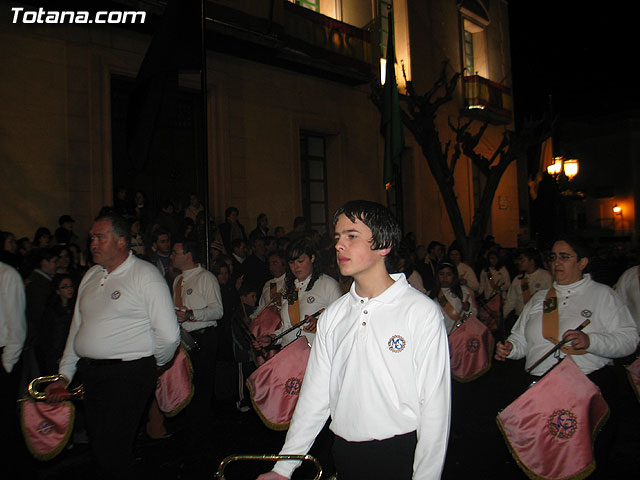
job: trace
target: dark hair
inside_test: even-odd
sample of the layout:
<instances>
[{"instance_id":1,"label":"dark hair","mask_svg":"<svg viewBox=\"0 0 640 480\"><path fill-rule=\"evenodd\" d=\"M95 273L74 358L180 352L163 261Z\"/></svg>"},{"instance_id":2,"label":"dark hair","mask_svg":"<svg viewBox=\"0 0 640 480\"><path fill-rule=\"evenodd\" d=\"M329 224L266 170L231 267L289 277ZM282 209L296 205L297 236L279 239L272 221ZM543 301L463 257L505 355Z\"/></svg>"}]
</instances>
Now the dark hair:
<instances>
[{"instance_id":1,"label":"dark hair","mask_svg":"<svg viewBox=\"0 0 640 480\"><path fill-rule=\"evenodd\" d=\"M171 233L167 230L163 228L158 228L153 232L152 237L152 243L156 243L158 240L159 236L164 235L168 235L170 240L171 236Z\"/></svg>"},{"instance_id":2,"label":"dark hair","mask_svg":"<svg viewBox=\"0 0 640 480\"><path fill-rule=\"evenodd\" d=\"M7 239L11 236L15 236L12 232L4 231L0 231L0 251L4 250L4 246Z\"/></svg>"},{"instance_id":3,"label":"dark hair","mask_svg":"<svg viewBox=\"0 0 640 480\"><path fill-rule=\"evenodd\" d=\"M238 290L238 295L241 296L245 296L253 292L257 293L257 289L256 285L251 282L243 282L239 289Z\"/></svg>"},{"instance_id":4,"label":"dark hair","mask_svg":"<svg viewBox=\"0 0 640 480\"><path fill-rule=\"evenodd\" d=\"M235 212L238 216L239 215L239 211L236 207L232 206L229 206L225 211L225 222L231 214Z\"/></svg>"},{"instance_id":5,"label":"dark hair","mask_svg":"<svg viewBox=\"0 0 640 480\"><path fill-rule=\"evenodd\" d=\"M28 237L21 237L21 238L17 240L17 249L19 250L26 247L24 246L31 241ZM4 245L4 242L2 242L2 245Z\"/></svg>"},{"instance_id":6,"label":"dark hair","mask_svg":"<svg viewBox=\"0 0 640 480\"><path fill-rule=\"evenodd\" d=\"M294 261L305 253L310 259L315 256L315 260L312 264L312 272L310 281L305 291L309 291L312 289L315 282L319 277L321 273L319 269L319 263L316 250L312 242L303 237L291 242L287 248L286 253L286 263ZM289 268L287 268L285 276L285 296L290 295L295 289L295 277Z\"/></svg>"},{"instance_id":7,"label":"dark hair","mask_svg":"<svg viewBox=\"0 0 640 480\"><path fill-rule=\"evenodd\" d=\"M182 245L183 252L185 255L191 252L192 260L195 264L203 262L202 261L201 249L197 241L191 240L184 240L181 242L175 242L183 244Z\"/></svg>"},{"instance_id":8,"label":"dark hair","mask_svg":"<svg viewBox=\"0 0 640 480\"><path fill-rule=\"evenodd\" d=\"M382 205L375 202L364 200L354 200L346 203L335 212L333 219L333 226L335 227L339 216L344 214L347 218L353 222L359 220L367 226L372 232L371 245L371 250L377 250L389 248L394 249L399 245L401 238L401 234L400 227L396 219L390 210Z\"/></svg>"},{"instance_id":9,"label":"dark hair","mask_svg":"<svg viewBox=\"0 0 640 480\"><path fill-rule=\"evenodd\" d=\"M591 256L591 250L588 244L583 238L571 235L561 234L554 242L562 241L568 244L576 253L578 261L583 258L587 258L588 261Z\"/></svg>"},{"instance_id":10,"label":"dark hair","mask_svg":"<svg viewBox=\"0 0 640 480\"><path fill-rule=\"evenodd\" d=\"M439 246L443 248L444 250L445 246L445 245L437 241L432 241L428 244L427 248L427 252L430 253L437 247Z\"/></svg>"},{"instance_id":11,"label":"dark hair","mask_svg":"<svg viewBox=\"0 0 640 480\"><path fill-rule=\"evenodd\" d=\"M256 222L256 226L259 227L262 219L267 218L267 215L264 213L260 213L257 217Z\"/></svg>"},{"instance_id":12,"label":"dark hair","mask_svg":"<svg viewBox=\"0 0 640 480\"><path fill-rule=\"evenodd\" d=\"M245 244L245 247L247 242L243 239L241 238L237 238L231 241L231 249L233 253L233 250L243 244Z\"/></svg>"},{"instance_id":13,"label":"dark hair","mask_svg":"<svg viewBox=\"0 0 640 480\"><path fill-rule=\"evenodd\" d=\"M130 231L130 224L129 220L113 211L109 211L99 215L95 218L94 222L103 221L110 221L111 225L111 230L115 237L117 238L124 237L127 247L130 243L131 236Z\"/></svg>"},{"instance_id":14,"label":"dark hair","mask_svg":"<svg viewBox=\"0 0 640 480\"><path fill-rule=\"evenodd\" d=\"M298 216L297 218L296 216L293 222L293 227L294 229L299 226L302 225L306 226L307 222L305 217L301 216Z\"/></svg>"},{"instance_id":15,"label":"dark hair","mask_svg":"<svg viewBox=\"0 0 640 480\"><path fill-rule=\"evenodd\" d=\"M449 247L447 252L447 256L450 257L450 253L454 250L460 252L461 262L464 262L465 259L463 250L458 243L454 241Z\"/></svg>"},{"instance_id":16,"label":"dark hair","mask_svg":"<svg viewBox=\"0 0 640 480\"><path fill-rule=\"evenodd\" d=\"M36 231L34 235L34 237L33 244L37 247L39 247L39 242L41 237L46 236L52 237L51 231L48 228L44 227L39 227Z\"/></svg>"},{"instance_id":17,"label":"dark hair","mask_svg":"<svg viewBox=\"0 0 640 480\"><path fill-rule=\"evenodd\" d=\"M278 256L286 265L287 261L286 254L281 250L274 250L267 255L267 261L270 257L274 256Z\"/></svg>"},{"instance_id":18,"label":"dark hair","mask_svg":"<svg viewBox=\"0 0 640 480\"><path fill-rule=\"evenodd\" d=\"M211 268L212 269L212 273L217 276L222 268L226 268L227 269L229 274L232 272L229 271L229 267L228 265L225 261L220 259L220 257L218 257L214 263Z\"/></svg>"},{"instance_id":19,"label":"dark hair","mask_svg":"<svg viewBox=\"0 0 640 480\"><path fill-rule=\"evenodd\" d=\"M54 290L58 289L63 280L67 279L71 280L74 287L75 288L76 286L72 276L69 274L63 273L61 274L57 274L53 277L52 281L52 285Z\"/></svg>"},{"instance_id":20,"label":"dark hair","mask_svg":"<svg viewBox=\"0 0 640 480\"><path fill-rule=\"evenodd\" d=\"M499 270L505 265L502 258L497 248L490 248L487 252L487 272L489 267L491 267L491 264L489 260L489 256L494 255L495 255L498 261L496 265L492 268L496 268L494 269Z\"/></svg>"},{"instance_id":21,"label":"dark hair","mask_svg":"<svg viewBox=\"0 0 640 480\"><path fill-rule=\"evenodd\" d=\"M449 287L452 292L462 300L463 296L462 290L459 279L457 268L449 259L443 259L443 261L439 263L436 269L435 286L432 292L432 298L436 298L442 287L440 283L439 276L440 271L444 269L444 268L448 268L452 270L454 279L453 285Z\"/></svg>"},{"instance_id":22,"label":"dark hair","mask_svg":"<svg viewBox=\"0 0 640 480\"><path fill-rule=\"evenodd\" d=\"M523 247L518 250L518 255L523 255L529 259L534 261L536 268L541 268L542 264L542 260L540 252L536 249L532 247Z\"/></svg>"}]
</instances>

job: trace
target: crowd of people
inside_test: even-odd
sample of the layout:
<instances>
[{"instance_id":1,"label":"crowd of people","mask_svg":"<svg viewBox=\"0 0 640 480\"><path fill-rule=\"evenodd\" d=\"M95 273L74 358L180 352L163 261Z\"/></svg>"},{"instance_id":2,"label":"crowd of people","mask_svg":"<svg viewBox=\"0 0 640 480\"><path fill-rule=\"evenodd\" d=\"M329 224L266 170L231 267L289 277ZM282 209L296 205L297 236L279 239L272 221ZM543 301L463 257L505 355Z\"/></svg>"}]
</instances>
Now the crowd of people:
<instances>
[{"instance_id":1,"label":"crowd of people","mask_svg":"<svg viewBox=\"0 0 640 480\"><path fill-rule=\"evenodd\" d=\"M261 212L248 235L236 207L226 208L224 221L218 225L208 222L196 194L180 212L168 201L156 215L148 209L141 191L131 203L126 202L126 192L119 190L114 205L102 208L85 243L73 231L74 218L62 214L53 235L47 227L38 228L32 239L0 231L0 284L7 316L24 314L24 326L2 326L3 402L11 404L30 379L43 375L64 374L57 387L83 382L88 389L86 426L100 465L117 478L126 478L132 461L131 446L137 430L104 433L124 408L130 412L130 423L137 425L135 416L146 415L146 435L156 439L170 435L156 406L147 402L155 384L147 380L169 365L184 332L199 348L190 351L196 394L186 412L185 453L197 452L203 426L202 416L210 414L216 386L215 378L224 364L234 365L232 375L226 375L227 388L241 413L251 409L244 380L256 369L255 351L283 347L303 335L313 345L318 328L317 319L305 318L357 288L358 277L364 287L370 272L352 272L340 263L340 250L348 250L343 232L334 237L308 228L305 217L296 217L288 234L283 227L270 228L267 214ZM560 330L554 338L567 338L577 350L596 349L576 358L579 367L597 383L613 377L601 373L615 358L632 356L637 344L640 321L637 268L638 259L615 248L599 251L591 257L581 243L566 238L541 251L534 248L503 248L488 236L473 266L464 259L464 249L455 242L448 246L436 240L417 246L414 234L409 233L388 246L372 244L371 251L385 250L382 260L375 258L381 274L403 274L408 284L438 304L444 330L449 333L462 314L474 314L491 326L498 342L496 359L526 357L529 365L548 343L531 331L549 291L556 290L565 298L560 304ZM272 334L250 340L245 329L266 306L278 305L282 323ZM113 368L142 385L133 404L115 400L109 410L104 404L129 387L108 383ZM337 227L359 225L367 218L367 204L354 212L342 211ZM575 310L602 320L583 332L575 332ZM131 325L116 332L113 326L129 320L130 311L136 311L137 333L132 334ZM305 326L280 338L277 334L303 321ZM294 429L295 439L286 445L300 445L300 429ZM365 435L360 429L345 428L346 435ZM368 233L384 226L365 223ZM97 326L105 317L112 321L109 327ZM532 374L541 376L548 365L542 365ZM279 467L280 474L290 475L292 469ZM610 289L619 278L617 295ZM343 453L352 453L350 445L343 445ZM415 446L415 437L406 444ZM137 335L144 340L130 340Z\"/></svg>"}]
</instances>

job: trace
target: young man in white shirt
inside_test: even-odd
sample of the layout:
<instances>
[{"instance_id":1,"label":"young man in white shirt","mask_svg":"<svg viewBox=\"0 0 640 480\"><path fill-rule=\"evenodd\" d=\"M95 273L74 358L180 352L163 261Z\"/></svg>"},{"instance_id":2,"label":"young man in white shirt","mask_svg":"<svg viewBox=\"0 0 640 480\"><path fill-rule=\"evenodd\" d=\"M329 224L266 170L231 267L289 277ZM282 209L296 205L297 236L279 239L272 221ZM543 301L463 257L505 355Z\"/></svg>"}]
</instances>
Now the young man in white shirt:
<instances>
[{"instance_id":1,"label":"young man in white shirt","mask_svg":"<svg viewBox=\"0 0 640 480\"><path fill-rule=\"evenodd\" d=\"M400 229L391 212L381 205L367 201L351 201L340 208L334 216L337 261L341 274L354 279L350 292L331 304L317 322L317 336L313 345L298 403L281 454L305 454L330 415L332 419L330 429L336 434L333 456L340 480L379 479L438 479L441 475L448 440L450 413L450 373L448 343L441 312L434 302L410 286L403 274L390 276L384 261L400 240ZM289 478L297 465L290 461L279 461L271 472L258 476L259 480L280 480Z\"/></svg>"}]
</instances>

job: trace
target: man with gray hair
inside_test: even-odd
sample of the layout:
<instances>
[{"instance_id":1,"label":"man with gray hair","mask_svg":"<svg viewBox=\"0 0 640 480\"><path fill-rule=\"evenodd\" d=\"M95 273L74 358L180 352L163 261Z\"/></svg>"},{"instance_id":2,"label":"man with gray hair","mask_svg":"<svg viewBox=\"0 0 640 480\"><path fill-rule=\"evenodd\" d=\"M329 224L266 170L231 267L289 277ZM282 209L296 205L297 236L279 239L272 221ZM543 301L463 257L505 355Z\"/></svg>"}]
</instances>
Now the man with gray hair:
<instances>
[{"instance_id":1,"label":"man with gray hair","mask_svg":"<svg viewBox=\"0 0 640 480\"><path fill-rule=\"evenodd\" d=\"M156 268L150 263L136 257L129 249L129 226L127 221L116 214L107 213L96 218L90 231L90 251L96 264L85 275L80 285L72 323L59 370L64 379L50 384L45 390L48 401L61 401L60 389L67 386L77 372L81 377L85 391L84 404L88 431L93 452L100 466L108 478L132 478L133 447L138 425L156 385L157 368L171 362L180 339L179 328L168 286Z\"/></svg>"}]
</instances>

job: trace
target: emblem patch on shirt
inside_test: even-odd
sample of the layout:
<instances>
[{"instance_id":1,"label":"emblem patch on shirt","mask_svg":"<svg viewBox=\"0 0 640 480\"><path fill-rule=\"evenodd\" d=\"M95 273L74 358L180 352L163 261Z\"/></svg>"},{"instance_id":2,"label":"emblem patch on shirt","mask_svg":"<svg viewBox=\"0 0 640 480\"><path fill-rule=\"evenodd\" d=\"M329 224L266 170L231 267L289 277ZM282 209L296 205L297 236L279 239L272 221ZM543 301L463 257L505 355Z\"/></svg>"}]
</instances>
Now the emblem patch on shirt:
<instances>
[{"instance_id":1,"label":"emblem patch on shirt","mask_svg":"<svg viewBox=\"0 0 640 480\"><path fill-rule=\"evenodd\" d=\"M186 292L187 295L191 295L193 293L193 289L192 288L188 288Z\"/></svg>"},{"instance_id":2,"label":"emblem patch on shirt","mask_svg":"<svg viewBox=\"0 0 640 480\"><path fill-rule=\"evenodd\" d=\"M307 297L306 301L309 305L310 304L315 302L315 298L313 296L308 296L310 297Z\"/></svg>"},{"instance_id":3,"label":"emblem patch on shirt","mask_svg":"<svg viewBox=\"0 0 640 480\"><path fill-rule=\"evenodd\" d=\"M567 439L573 436L577 432L578 426L578 422L576 416L569 410L564 409L560 410L557 410L552 413L548 419L547 423L550 433L554 438Z\"/></svg>"},{"instance_id":4,"label":"emblem patch on shirt","mask_svg":"<svg viewBox=\"0 0 640 480\"><path fill-rule=\"evenodd\" d=\"M37 428L37 432L40 434L47 435L53 432L54 431L54 427L53 423L50 422L45 420L39 424Z\"/></svg>"},{"instance_id":5,"label":"emblem patch on shirt","mask_svg":"<svg viewBox=\"0 0 640 480\"><path fill-rule=\"evenodd\" d=\"M302 383L300 379L295 377L290 377L285 383L285 390L287 394L292 395L298 395L300 391L301 386L301 382Z\"/></svg>"},{"instance_id":6,"label":"emblem patch on shirt","mask_svg":"<svg viewBox=\"0 0 640 480\"><path fill-rule=\"evenodd\" d=\"M544 300L543 305L543 312L545 313L549 313L557 309L557 299L556 297L552 297Z\"/></svg>"},{"instance_id":7,"label":"emblem patch on shirt","mask_svg":"<svg viewBox=\"0 0 640 480\"><path fill-rule=\"evenodd\" d=\"M406 341L402 336L398 335L395 335L390 338L388 342L388 346L389 350L395 353L399 353L399 352L403 351L406 345Z\"/></svg>"},{"instance_id":8,"label":"emblem patch on shirt","mask_svg":"<svg viewBox=\"0 0 640 480\"><path fill-rule=\"evenodd\" d=\"M581 314L584 318L590 318L592 316L592 312L590 310L586 309L582 311Z\"/></svg>"},{"instance_id":9,"label":"emblem patch on shirt","mask_svg":"<svg viewBox=\"0 0 640 480\"><path fill-rule=\"evenodd\" d=\"M116 290L111 294L111 298L114 300L116 300L120 298L121 294L118 290Z\"/></svg>"},{"instance_id":10,"label":"emblem patch on shirt","mask_svg":"<svg viewBox=\"0 0 640 480\"><path fill-rule=\"evenodd\" d=\"M474 337L472 337L467 341L466 348L469 353L475 353L479 351L480 347L480 342L478 338Z\"/></svg>"}]
</instances>

